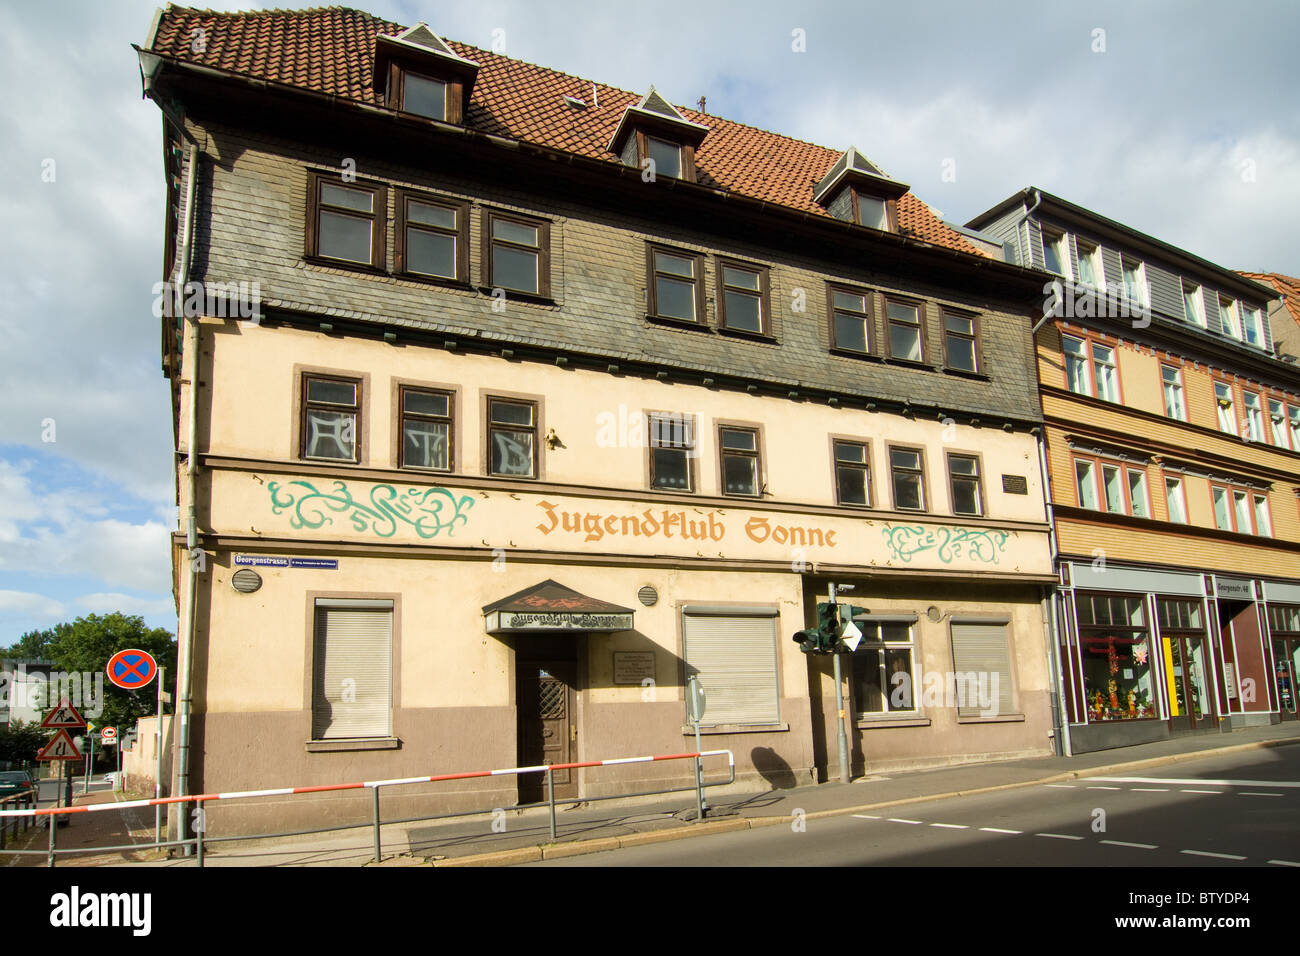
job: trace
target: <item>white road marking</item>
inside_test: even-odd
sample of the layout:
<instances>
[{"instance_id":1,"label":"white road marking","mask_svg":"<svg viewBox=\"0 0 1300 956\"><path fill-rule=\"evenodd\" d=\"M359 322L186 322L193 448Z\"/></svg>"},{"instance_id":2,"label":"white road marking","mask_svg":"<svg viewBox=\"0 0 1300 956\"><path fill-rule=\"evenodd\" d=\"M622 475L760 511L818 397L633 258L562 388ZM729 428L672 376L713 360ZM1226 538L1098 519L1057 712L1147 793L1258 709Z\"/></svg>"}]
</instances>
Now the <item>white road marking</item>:
<instances>
[{"instance_id":1,"label":"white road marking","mask_svg":"<svg viewBox=\"0 0 1300 956\"><path fill-rule=\"evenodd\" d=\"M1168 792L1168 788L1131 788L1135 792Z\"/></svg>"},{"instance_id":2,"label":"white road marking","mask_svg":"<svg viewBox=\"0 0 1300 956\"><path fill-rule=\"evenodd\" d=\"M1275 859L1267 861L1270 864L1294 867L1300 867L1300 863L1296 862Z\"/></svg>"},{"instance_id":3,"label":"white road marking","mask_svg":"<svg viewBox=\"0 0 1300 956\"><path fill-rule=\"evenodd\" d=\"M1275 797L1280 797L1284 795L1280 793L1259 792L1243 791L1238 795L1241 795Z\"/></svg>"},{"instance_id":4,"label":"white road marking","mask_svg":"<svg viewBox=\"0 0 1300 956\"><path fill-rule=\"evenodd\" d=\"M1100 844L1146 849L1157 849L1157 845L1119 841L1109 840L1101 840Z\"/></svg>"},{"instance_id":5,"label":"white road marking","mask_svg":"<svg viewBox=\"0 0 1300 956\"><path fill-rule=\"evenodd\" d=\"M979 829L983 832L989 832L1007 834L1021 834L1023 831L990 827L983 827Z\"/></svg>"},{"instance_id":6,"label":"white road marking","mask_svg":"<svg viewBox=\"0 0 1300 956\"><path fill-rule=\"evenodd\" d=\"M859 814L853 814L852 816L857 818L868 819L881 819L881 817L877 815Z\"/></svg>"},{"instance_id":7,"label":"white road marking","mask_svg":"<svg viewBox=\"0 0 1300 956\"><path fill-rule=\"evenodd\" d=\"M896 822L898 823L920 825L924 821L895 818L889 818L887 822Z\"/></svg>"},{"instance_id":8,"label":"white road marking","mask_svg":"<svg viewBox=\"0 0 1300 956\"><path fill-rule=\"evenodd\" d=\"M968 829L969 825L961 825L941 823L933 823L929 825L932 827L956 829Z\"/></svg>"},{"instance_id":9,"label":"white road marking","mask_svg":"<svg viewBox=\"0 0 1300 956\"><path fill-rule=\"evenodd\" d=\"M1035 835L1042 837L1081 841L1085 838L1078 836L1049 833L1036 833Z\"/></svg>"},{"instance_id":10,"label":"white road marking","mask_svg":"<svg viewBox=\"0 0 1300 956\"><path fill-rule=\"evenodd\" d=\"M1116 791L1124 789L1120 787L1106 786L1090 786L1086 789L1095 790L1109 790Z\"/></svg>"},{"instance_id":11,"label":"white road marking","mask_svg":"<svg viewBox=\"0 0 1300 956\"><path fill-rule=\"evenodd\" d=\"M1170 778L1144 777L1122 777L1100 776L1087 779L1112 783L1152 783L1190 785L1233 786L1262 786L1292 788L1300 788L1300 781L1287 781L1236 779Z\"/></svg>"},{"instance_id":12,"label":"white road marking","mask_svg":"<svg viewBox=\"0 0 1300 956\"><path fill-rule=\"evenodd\" d=\"M1205 851L1185 850L1178 851L1183 854L1241 861L1247 859L1245 856L1217 853Z\"/></svg>"},{"instance_id":13,"label":"white road marking","mask_svg":"<svg viewBox=\"0 0 1300 956\"><path fill-rule=\"evenodd\" d=\"M1221 790L1188 789L1183 789L1181 792L1197 793L1202 794L1222 794L1226 792Z\"/></svg>"}]
</instances>

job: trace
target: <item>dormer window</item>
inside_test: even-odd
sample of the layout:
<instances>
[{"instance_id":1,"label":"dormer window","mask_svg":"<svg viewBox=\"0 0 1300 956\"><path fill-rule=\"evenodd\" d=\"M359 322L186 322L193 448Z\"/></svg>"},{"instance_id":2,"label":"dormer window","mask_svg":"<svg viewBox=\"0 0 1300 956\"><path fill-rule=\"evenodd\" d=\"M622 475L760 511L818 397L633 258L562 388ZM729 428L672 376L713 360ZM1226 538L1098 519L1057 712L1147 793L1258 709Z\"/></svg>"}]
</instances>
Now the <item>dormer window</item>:
<instances>
[{"instance_id":1,"label":"dormer window","mask_svg":"<svg viewBox=\"0 0 1300 956\"><path fill-rule=\"evenodd\" d=\"M826 207L832 216L875 230L898 232L897 200L910 189L906 184L891 179L863 157L854 147L850 147L837 161L814 189L814 201Z\"/></svg>"},{"instance_id":2,"label":"dormer window","mask_svg":"<svg viewBox=\"0 0 1300 956\"><path fill-rule=\"evenodd\" d=\"M385 105L405 113L443 122L461 124L477 74L478 64L455 53L447 43L431 31L426 24L421 23L396 36L378 35L376 39L373 82L376 89L385 90Z\"/></svg>"},{"instance_id":3,"label":"dormer window","mask_svg":"<svg viewBox=\"0 0 1300 956\"><path fill-rule=\"evenodd\" d=\"M646 140L647 147L646 151L649 157L653 161L657 175L666 176L674 178L682 178L681 145L647 135Z\"/></svg>"},{"instance_id":4,"label":"dormer window","mask_svg":"<svg viewBox=\"0 0 1300 956\"><path fill-rule=\"evenodd\" d=\"M652 88L637 104L625 110L608 145L609 150L619 155L624 164L641 168L645 181L672 180L696 181L695 152L709 128L690 120Z\"/></svg>"},{"instance_id":5,"label":"dormer window","mask_svg":"<svg viewBox=\"0 0 1300 956\"><path fill-rule=\"evenodd\" d=\"M447 120L447 83L415 73L402 71L401 76L401 109L405 112L443 121Z\"/></svg>"},{"instance_id":6,"label":"dormer window","mask_svg":"<svg viewBox=\"0 0 1300 956\"><path fill-rule=\"evenodd\" d=\"M886 231L890 231L890 220L887 200L854 189L855 220L858 224L872 228Z\"/></svg>"}]
</instances>

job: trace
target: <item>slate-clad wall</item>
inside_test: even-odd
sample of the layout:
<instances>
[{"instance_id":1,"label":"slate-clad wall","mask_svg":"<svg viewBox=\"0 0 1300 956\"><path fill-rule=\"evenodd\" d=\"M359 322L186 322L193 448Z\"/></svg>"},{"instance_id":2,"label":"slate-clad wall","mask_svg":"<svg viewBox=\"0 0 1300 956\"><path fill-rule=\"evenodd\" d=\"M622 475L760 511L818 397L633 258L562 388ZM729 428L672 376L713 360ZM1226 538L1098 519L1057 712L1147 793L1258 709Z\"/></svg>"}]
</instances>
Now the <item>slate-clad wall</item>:
<instances>
[{"instance_id":1,"label":"slate-clad wall","mask_svg":"<svg viewBox=\"0 0 1300 956\"><path fill-rule=\"evenodd\" d=\"M481 227L484 204L551 218L553 305L512 301L504 312L494 313L489 295L303 261L307 167L327 168L341 160L288 142L251 137L209 124L200 195L202 225L196 237L193 276L208 282L259 281L264 304L449 333L589 352L620 360L651 360L667 367L746 376L793 386L804 385L889 400L935 403L948 410L1027 420L1040 419L1027 317L996 310L957 289L913 283L903 288L866 260L858 271L829 273L824 263L808 258L772 258L760 235L752 242L718 247L711 238L707 221L695 230L626 217L616 221L607 213L541 197L549 184L521 179L516 188L488 187L467 178L433 177L357 154L357 176L473 200L470 259L472 284L482 286ZM979 312L986 380L829 355L825 289L827 279L925 298L929 358L942 364L939 303ZM715 253L770 265L774 342L749 340L696 329L683 329L646 320L646 239L709 255L703 287L710 326L716 327ZM393 245L390 225L387 266L392 267ZM885 333L878 313L875 333Z\"/></svg>"}]
</instances>

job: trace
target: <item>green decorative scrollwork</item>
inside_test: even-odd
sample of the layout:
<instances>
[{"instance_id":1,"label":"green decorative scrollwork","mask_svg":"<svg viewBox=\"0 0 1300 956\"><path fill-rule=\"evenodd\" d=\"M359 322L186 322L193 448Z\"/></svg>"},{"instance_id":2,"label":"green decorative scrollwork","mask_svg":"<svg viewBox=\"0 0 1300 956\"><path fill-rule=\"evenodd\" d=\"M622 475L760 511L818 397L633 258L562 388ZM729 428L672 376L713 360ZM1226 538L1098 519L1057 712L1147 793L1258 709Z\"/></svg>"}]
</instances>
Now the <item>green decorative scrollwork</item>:
<instances>
[{"instance_id":1,"label":"green decorative scrollwork","mask_svg":"<svg viewBox=\"0 0 1300 956\"><path fill-rule=\"evenodd\" d=\"M444 532L452 536L457 526L468 522L467 513L476 501L469 495L457 495L443 487L411 488L400 491L388 483L370 487L368 504L356 500L344 481L334 480L332 490L321 490L307 480L294 480L284 484L272 481L268 485L273 513L278 514L292 508L291 527L298 529L316 529L334 523L333 513L346 515L356 531L373 533L382 538L392 537L401 524L409 525L423 539L433 538Z\"/></svg>"},{"instance_id":2,"label":"green decorative scrollwork","mask_svg":"<svg viewBox=\"0 0 1300 956\"><path fill-rule=\"evenodd\" d=\"M996 564L1010 534L1002 530L983 530L941 527L930 529L919 526L885 526L882 531L895 558L909 563L915 555L934 549L940 560L947 564L964 555L979 561Z\"/></svg>"}]
</instances>

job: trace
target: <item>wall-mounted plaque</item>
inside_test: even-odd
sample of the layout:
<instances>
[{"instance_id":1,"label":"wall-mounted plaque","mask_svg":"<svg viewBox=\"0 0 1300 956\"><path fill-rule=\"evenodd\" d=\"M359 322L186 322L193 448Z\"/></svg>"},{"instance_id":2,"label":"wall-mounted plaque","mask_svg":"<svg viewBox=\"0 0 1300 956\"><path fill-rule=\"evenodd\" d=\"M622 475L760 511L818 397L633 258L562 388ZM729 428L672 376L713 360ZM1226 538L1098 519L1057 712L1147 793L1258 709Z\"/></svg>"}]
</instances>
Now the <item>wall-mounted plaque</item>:
<instances>
[{"instance_id":1,"label":"wall-mounted plaque","mask_svg":"<svg viewBox=\"0 0 1300 956\"><path fill-rule=\"evenodd\" d=\"M646 679L655 680L655 656L653 652L621 652L617 651L613 653L614 659L614 683L640 685Z\"/></svg>"}]
</instances>

